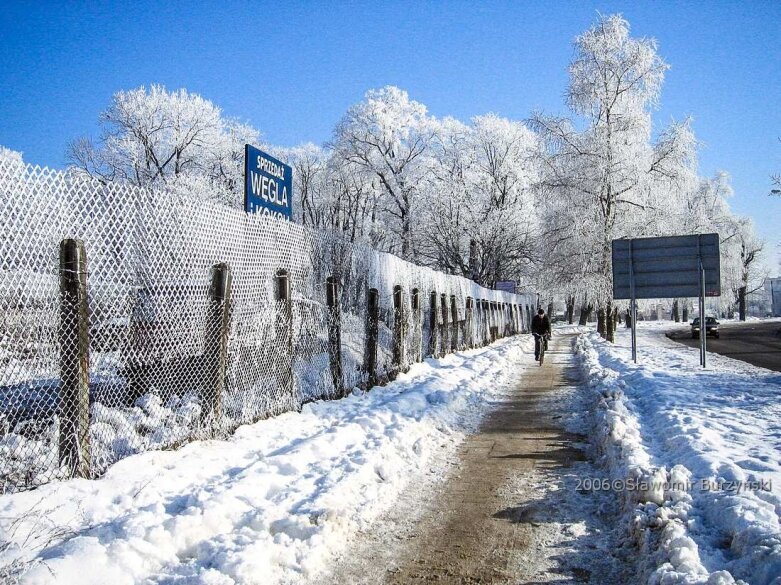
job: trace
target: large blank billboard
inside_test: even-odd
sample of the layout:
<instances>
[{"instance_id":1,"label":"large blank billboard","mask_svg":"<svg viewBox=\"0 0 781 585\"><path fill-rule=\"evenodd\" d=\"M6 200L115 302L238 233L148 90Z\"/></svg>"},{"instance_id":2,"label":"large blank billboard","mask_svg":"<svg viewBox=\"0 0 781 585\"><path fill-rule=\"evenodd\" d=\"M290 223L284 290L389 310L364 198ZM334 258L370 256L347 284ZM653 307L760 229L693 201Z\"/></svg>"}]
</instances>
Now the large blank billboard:
<instances>
[{"instance_id":1,"label":"large blank billboard","mask_svg":"<svg viewBox=\"0 0 781 585\"><path fill-rule=\"evenodd\" d=\"M631 299L630 275L634 276L634 290L636 299L700 297L700 265L705 269L705 297L720 296L720 255L718 234L700 234L694 235L612 240L613 290L613 299Z\"/></svg>"}]
</instances>

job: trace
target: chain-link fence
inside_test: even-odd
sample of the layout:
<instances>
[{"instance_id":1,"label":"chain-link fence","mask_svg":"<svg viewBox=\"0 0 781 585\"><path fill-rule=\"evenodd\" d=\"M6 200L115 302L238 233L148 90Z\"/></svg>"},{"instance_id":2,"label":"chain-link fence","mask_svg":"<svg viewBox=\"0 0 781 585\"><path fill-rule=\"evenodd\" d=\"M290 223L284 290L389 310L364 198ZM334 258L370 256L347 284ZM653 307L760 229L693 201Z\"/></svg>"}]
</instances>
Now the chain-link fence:
<instances>
[{"instance_id":1,"label":"chain-link fence","mask_svg":"<svg viewBox=\"0 0 781 585\"><path fill-rule=\"evenodd\" d=\"M386 381L429 354L437 356L521 331L529 322L531 297L487 290L466 279L442 274L321 232L172 193L90 181L63 173L0 159L0 492L28 489L54 479L76 476L95 477L120 458L150 449L173 448L196 438L225 436L240 425L300 407L305 401L339 397L350 391Z\"/></svg>"}]
</instances>

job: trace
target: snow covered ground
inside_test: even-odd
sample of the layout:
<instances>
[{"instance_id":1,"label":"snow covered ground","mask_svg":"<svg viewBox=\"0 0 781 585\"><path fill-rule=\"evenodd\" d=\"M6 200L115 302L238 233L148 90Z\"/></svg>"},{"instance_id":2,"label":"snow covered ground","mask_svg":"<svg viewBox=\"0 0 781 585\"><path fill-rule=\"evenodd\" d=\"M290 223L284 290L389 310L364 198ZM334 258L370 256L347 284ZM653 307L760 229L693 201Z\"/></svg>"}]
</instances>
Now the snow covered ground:
<instances>
[{"instance_id":1,"label":"snow covered ground","mask_svg":"<svg viewBox=\"0 0 781 585\"><path fill-rule=\"evenodd\" d=\"M593 430L614 484L608 488L620 488L630 528L642 552L641 568L650 583L731 583L738 579L753 585L780 585L781 577L781 374L711 353L707 370L700 369L698 351L670 341L662 335L670 323L639 323L638 328L638 365L631 363L628 331L619 329L615 346L604 342L595 333L582 334L575 345L594 401Z\"/></svg>"},{"instance_id":2,"label":"snow covered ground","mask_svg":"<svg viewBox=\"0 0 781 585\"><path fill-rule=\"evenodd\" d=\"M200 583L214 585L293 582L319 574L335 552L350 545L351 536L377 518L406 486L436 469L434 458L447 457L478 420L485 397L502 391L503 384L510 383L523 350L529 351L530 336L518 336L481 348L418 364L391 384L338 401L307 404L301 413L289 413L239 429L230 440L193 442L176 451L152 451L120 460L99 480L74 480L46 485L29 492L0 496L0 581L63 584Z\"/></svg>"}]
</instances>

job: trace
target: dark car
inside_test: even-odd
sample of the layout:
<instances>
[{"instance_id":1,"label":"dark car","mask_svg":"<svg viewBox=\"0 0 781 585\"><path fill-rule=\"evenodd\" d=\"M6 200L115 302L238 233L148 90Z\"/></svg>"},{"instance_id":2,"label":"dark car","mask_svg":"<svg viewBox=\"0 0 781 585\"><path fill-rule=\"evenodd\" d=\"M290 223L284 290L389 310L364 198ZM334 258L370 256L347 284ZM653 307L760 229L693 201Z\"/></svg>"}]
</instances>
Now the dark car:
<instances>
[{"instance_id":1,"label":"dark car","mask_svg":"<svg viewBox=\"0 0 781 585\"><path fill-rule=\"evenodd\" d=\"M711 335L716 338L720 338L719 327L719 322L713 317L707 317L705 323L706 335ZM699 338L700 332L700 318L695 318L691 323L691 330L693 339Z\"/></svg>"}]
</instances>

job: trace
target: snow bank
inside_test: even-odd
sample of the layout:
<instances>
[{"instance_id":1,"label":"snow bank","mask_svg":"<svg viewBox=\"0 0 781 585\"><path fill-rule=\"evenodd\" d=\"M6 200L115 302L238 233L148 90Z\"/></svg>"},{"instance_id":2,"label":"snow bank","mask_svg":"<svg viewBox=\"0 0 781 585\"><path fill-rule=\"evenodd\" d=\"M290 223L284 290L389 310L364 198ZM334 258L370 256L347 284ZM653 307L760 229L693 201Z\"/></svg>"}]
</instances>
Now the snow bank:
<instances>
[{"instance_id":1,"label":"snow bank","mask_svg":"<svg viewBox=\"0 0 781 585\"><path fill-rule=\"evenodd\" d=\"M579 325L563 323L560 322L552 324L552 329L558 334L576 334L587 333L595 331L595 326L591 325L587 325L583 326Z\"/></svg>"},{"instance_id":2,"label":"snow bank","mask_svg":"<svg viewBox=\"0 0 781 585\"><path fill-rule=\"evenodd\" d=\"M698 352L665 339L659 327L640 328L638 365L631 364L628 335L621 330L614 346L603 341L595 334L581 335L575 346L594 401L594 438L623 500L630 530L641 552L640 573L650 583L733 583L737 578L753 585L781 584L781 491L781 463L777 457L781 427L781 375L719 356L712 356L710 370L698 369Z\"/></svg>"},{"instance_id":3,"label":"snow bank","mask_svg":"<svg viewBox=\"0 0 781 585\"><path fill-rule=\"evenodd\" d=\"M446 457L476 420L485 399L515 378L523 351L529 351L529 336L517 336L485 348L463 352L418 364L391 384L338 401L309 403L303 410L239 428L231 440L193 442L176 451L153 451L131 456L113 465L100 480L73 480L47 485L29 492L0 496L0 576L15 573L21 583L129 584L144 581L222 584L290 582L317 575L332 556L346 547L355 531L370 524L408 483L431 471L432 459Z\"/></svg>"}]
</instances>

